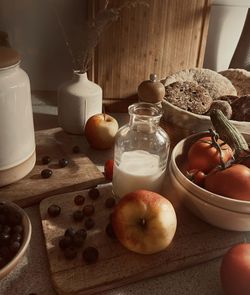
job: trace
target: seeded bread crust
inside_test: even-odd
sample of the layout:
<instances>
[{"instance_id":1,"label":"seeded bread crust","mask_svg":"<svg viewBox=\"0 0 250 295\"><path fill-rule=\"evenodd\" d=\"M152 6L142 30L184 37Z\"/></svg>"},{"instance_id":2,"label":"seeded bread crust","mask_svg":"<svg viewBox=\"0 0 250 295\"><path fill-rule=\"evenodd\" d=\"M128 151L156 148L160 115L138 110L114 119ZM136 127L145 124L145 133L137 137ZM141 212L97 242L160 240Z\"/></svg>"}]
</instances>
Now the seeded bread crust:
<instances>
[{"instance_id":1,"label":"seeded bread crust","mask_svg":"<svg viewBox=\"0 0 250 295\"><path fill-rule=\"evenodd\" d=\"M244 69L227 69L229 70L222 71L219 73L229 79L232 83L236 89L238 97L239 96L250 95L250 72Z\"/></svg>"},{"instance_id":2,"label":"seeded bread crust","mask_svg":"<svg viewBox=\"0 0 250 295\"><path fill-rule=\"evenodd\" d=\"M211 110L218 109L222 111L225 116L229 119L231 119L232 115L232 110L231 106L228 101L219 100L215 100L211 105L211 106L207 114L208 115L210 114Z\"/></svg>"},{"instance_id":3,"label":"seeded bread crust","mask_svg":"<svg viewBox=\"0 0 250 295\"><path fill-rule=\"evenodd\" d=\"M250 95L246 95L241 97L232 103L231 105L233 113L232 118L234 120L241 121L245 121L250 122Z\"/></svg>"},{"instance_id":4,"label":"seeded bread crust","mask_svg":"<svg viewBox=\"0 0 250 295\"><path fill-rule=\"evenodd\" d=\"M206 89L213 100L217 100L220 96L229 95L237 95L236 89L232 84L230 80L218 73L208 69L193 68L189 69L183 70L172 75L167 77L163 83L166 86L175 82L181 82L185 81L190 82L195 82Z\"/></svg>"},{"instance_id":5,"label":"seeded bread crust","mask_svg":"<svg viewBox=\"0 0 250 295\"><path fill-rule=\"evenodd\" d=\"M198 114L203 114L207 112L210 107L213 100L210 96L207 90L201 86L200 86L195 82L190 82L184 81L182 82L175 82L166 86L165 88L166 92L165 99L170 103L182 109Z\"/></svg>"}]
</instances>

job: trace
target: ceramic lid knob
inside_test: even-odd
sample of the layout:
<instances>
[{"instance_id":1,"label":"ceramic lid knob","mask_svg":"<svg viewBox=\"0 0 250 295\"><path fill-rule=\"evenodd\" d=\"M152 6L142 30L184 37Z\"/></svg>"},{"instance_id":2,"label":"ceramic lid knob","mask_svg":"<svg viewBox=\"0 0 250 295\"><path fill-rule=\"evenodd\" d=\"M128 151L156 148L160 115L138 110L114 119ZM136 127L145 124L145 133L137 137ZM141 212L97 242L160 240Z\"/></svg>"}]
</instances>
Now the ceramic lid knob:
<instances>
[{"instance_id":1,"label":"ceramic lid knob","mask_svg":"<svg viewBox=\"0 0 250 295\"><path fill-rule=\"evenodd\" d=\"M150 74L149 80L146 80L141 83L138 87L138 95L141 101L152 103L156 103L161 101L164 98L165 94L165 88L163 84L159 81L157 79L157 75L155 74Z\"/></svg>"},{"instance_id":2,"label":"ceramic lid knob","mask_svg":"<svg viewBox=\"0 0 250 295\"><path fill-rule=\"evenodd\" d=\"M21 58L18 52L15 50L11 48L0 46L0 68L5 68L16 64L20 62Z\"/></svg>"}]
</instances>

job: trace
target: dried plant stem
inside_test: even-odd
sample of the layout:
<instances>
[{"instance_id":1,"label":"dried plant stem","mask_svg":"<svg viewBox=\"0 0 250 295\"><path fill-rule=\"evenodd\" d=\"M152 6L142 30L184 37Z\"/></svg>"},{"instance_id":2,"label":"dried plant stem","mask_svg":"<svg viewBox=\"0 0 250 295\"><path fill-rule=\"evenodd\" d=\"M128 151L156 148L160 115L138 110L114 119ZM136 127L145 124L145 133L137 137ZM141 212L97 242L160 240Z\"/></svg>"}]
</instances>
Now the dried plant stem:
<instances>
[{"instance_id":1,"label":"dried plant stem","mask_svg":"<svg viewBox=\"0 0 250 295\"><path fill-rule=\"evenodd\" d=\"M66 47L70 55L73 69L77 68L76 67L76 63L74 55L72 49L68 40L67 35L65 31L62 23L56 8L54 4L52 2L54 1L49 0L51 6L53 10L57 20L59 26L61 30Z\"/></svg>"}]
</instances>

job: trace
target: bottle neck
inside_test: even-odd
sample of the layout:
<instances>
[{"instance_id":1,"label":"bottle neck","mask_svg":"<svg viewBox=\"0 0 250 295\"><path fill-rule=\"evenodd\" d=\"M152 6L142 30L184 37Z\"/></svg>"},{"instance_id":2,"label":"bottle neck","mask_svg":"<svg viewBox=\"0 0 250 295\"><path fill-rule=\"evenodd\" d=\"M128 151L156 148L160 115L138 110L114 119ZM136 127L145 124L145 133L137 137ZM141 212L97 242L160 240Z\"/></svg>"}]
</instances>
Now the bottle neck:
<instances>
[{"instance_id":1,"label":"bottle neck","mask_svg":"<svg viewBox=\"0 0 250 295\"><path fill-rule=\"evenodd\" d=\"M153 104L147 103L138 103L134 104L129 107L129 111L130 119L129 124L132 129L136 129L138 131L151 132L155 131L159 124L161 116L162 116L162 110L157 106Z\"/></svg>"},{"instance_id":2,"label":"bottle neck","mask_svg":"<svg viewBox=\"0 0 250 295\"><path fill-rule=\"evenodd\" d=\"M73 74L73 80L78 81L88 81L88 79L87 72L83 73L82 73L78 71L74 71Z\"/></svg>"}]
</instances>

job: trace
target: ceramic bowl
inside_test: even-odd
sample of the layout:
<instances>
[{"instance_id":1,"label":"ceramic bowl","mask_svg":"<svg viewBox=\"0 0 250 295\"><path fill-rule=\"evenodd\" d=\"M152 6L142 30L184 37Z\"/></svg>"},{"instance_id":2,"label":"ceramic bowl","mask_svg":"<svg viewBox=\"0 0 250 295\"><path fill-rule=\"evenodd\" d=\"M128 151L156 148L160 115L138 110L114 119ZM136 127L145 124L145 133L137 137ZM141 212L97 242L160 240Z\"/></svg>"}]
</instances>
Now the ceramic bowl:
<instances>
[{"instance_id":1,"label":"ceramic bowl","mask_svg":"<svg viewBox=\"0 0 250 295\"><path fill-rule=\"evenodd\" d=\"M185 176L186 166L187 153L189 148L194 141L203 136L208 134L208 132L203 132L188 137L180 141L174 148L172 152L169 166L171 179L179 196L183 199L188 200L192 199L193 201L189 203L189 210L195 202L198 207L197 203L203 206L199 206L199 215L204 221L204 217L202 218L202 214L211 214L214 206L217 212L221 209L225 213L235 216L236 220L240 214L240 223L246 215L249 220L249 226L245 228L245 222L242 222L242 226L238 225L237 228L240 228L240 230L250 230L250 201L243 201L230 198L215 194L208 191L202 188L195 184L191 181ZM212 220L212 215L211 218L211 224L215 225L214 222L216 223L218 227L222 227L218 222ZM238 230L234 226L230 226L226 229ZM234 220L228 220L228 224L233 223L238 221L233 219ZM250 136L245 134L245 138L250 142ZM209 207L210 209L209 211L204 209ZM195 214L197 215L197 209ZM193 212L196 210L191 210Z\"/></svg>"},{"instance_id":2,"label":"ceramic bowl","mask_svg":"<svg viewBox=\"0 0 250 295\"><path fill-rule=\"evenodd\" d=\"M28 216L24 210L20 207L12 202L8 201L1 201L1 203L4 203L18 212L22 215L22 224L24 229L22 245L17 253L8 264L7 264L2 268L0 268L0 280L13 270L21 259L25 253L29 244L31 236L32 229L30 220Z\"/></svg>"},{"instance_id":3,"label":"ceramic bowl","mask_svg":"<svg viewBox=\"0 0 250 295\"><path fill-rule=\"evenodd\" d=\"M178 107L171 104L164 99L162 102L163 114L163 119L167 122L174 126L176 126L183 129L183 134L188 135L207 130L212 127L212 123L209 116L195 114L184 110ZM243 122L232 120L229 121L234 124L240 132L245 133L249 133L250 127L250 122Z\"/></svg>"},{"instance_id":4,"label":"ceramic bowl","mask_svg":"<svg viewBox=\"0 0 250 295\"><path fill-rule=\"evenodd\" d=\"M191 212L199 218L208 223L219 228L227 230L238 231L250 231L250 213L243 213L237 212L223 208L207 202L201 199L196 195L187 190L176 178L173 172L171 167L169 167L170 171L170 182L172 186L175 191L175 195Z\"/></svg>"}]
</instances>

